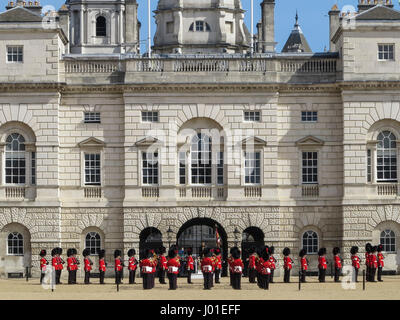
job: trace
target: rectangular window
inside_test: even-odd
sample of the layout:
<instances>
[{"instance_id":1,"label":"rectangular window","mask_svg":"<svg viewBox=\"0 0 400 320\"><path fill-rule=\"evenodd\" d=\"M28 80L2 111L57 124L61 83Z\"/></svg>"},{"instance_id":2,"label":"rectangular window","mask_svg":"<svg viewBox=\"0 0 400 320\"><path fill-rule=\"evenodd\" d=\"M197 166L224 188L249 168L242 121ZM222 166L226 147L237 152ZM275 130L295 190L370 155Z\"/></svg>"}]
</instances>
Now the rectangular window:
<instances>
[{"instance_id":1,"label":"rectangular window","mask_svg":"<svg viewBox=\"0 0 400 320\"><path fill-rule=\"evenodd\" d=\"M317 122L318 118L318 114L317 111L302 111L301 114L301 121L304 122Z\"/></svg>"},{"instance_id":2,"label":"rectangular window","mask_svg":"<svg viewBox=\"0 0 400 320\"><path fill-rule=\"evenodd\" d=\"M142 181L143 185L158 185L159 176L158 167L158 152L152 153L143 152L142 155Z\"/></svg>"},{"instance_id":3,"label":"rectangular window","mask_svg":"<svg viewBox=\"0 0 400 320\"><path fill-rule=\"evenodd\" d=\"M302 152L302 183L305 184L317 184L318 182L318 153L316 152Z\"/></svg>"},{"instance_id":4,"label":"rectangular window","mask_svg":"<svg viewBox=\"0 0 400 320\"><path fill-rule=\"evenodd\" d=\"M386 61L389 60L394 60L394 44L378 44L378 60Z\"/></svg>"},{"instance_id":5,"label":"rectangular window","mask_svg":"<svg viewBox=\"0 0 400 320\"><path fill-rule=\"evenodd\" d=\"M223 185L224 183L224 153L222 152L218 152L217 155L217 185Z\"/></svg>"},{"instance_id":6,"label":"rectangular window","mask_svg":"<svg viewBox=\"0 0 400 320\"><path fill-rule=\"evenodd\" d=\"M261 118L261 114L260 111L245 111L244 114L244 121L251 122L260 122Z\"/></svg>"},{"instance_id":7,"label":"rectangular window","mask_svg":"<svg viewBox=\"0 0 400 320\"><path fill-rule=\"evenodd\" d=\"M22 63L23 61L23 47L21 46L7 46L7 62L14 63Z\"/></svg>"},{"instance_id":8,"label":"rectangular window","mask_svg":"<svg viewBox=\"0 0 400 320\"><path fill-rule=\"evenodd\" d=\"M31 154L31 183L32 185L36 185L36 154L37 153L33 152Z\"/></svg>"},{"instance_id":9,"label":"rectangular window","mask_svg":"<svg viewBox=\"0 0 400 320\"><path fill-rule=\"evenodd\" d=\"M233 33L233 22L231 22L227 21L226 24L226 32L229 33Z\"/></svg>"},{"instance_id":10,"label":"rectangular window","mask_svg":"<svg viewBox=\"0 0 400 320\"><path fill-rule=\"evenodd\" d=\"M159 117L158 116L158 112L156 111L142 111L142 122L158 122Z\"/></svg>"},{"instance_id":11,"label":"rectangular window","mask_svg":"<svg viewBox=\"0 0 400 320\"><path fill-rule=\"evenodd\" d=\"M26 184L26 166L25 151L10 151L6 152L5 159L5 180L6 184Z\"/></svg>"},{"instance_id":12,"label":"rectangular window","mask_svg":"<svg viewBox=\"0 0 400 320\"><path fill-rule=\"evenodd\" d=\"M196 31L204 31L204 22L202 21L196 21Z\"/></svg>"},{"instance_id":13,"label":"rectangular window","mask_svg":"<svg viewBox=\"0 0 400 320\"><path fill-rule=\"evenodd\" d=\"M186 183L186 153L184 152L179 152L179 184L181 185L185 185Z\"/></svg>"},{"instance_id":14,"label":"rectangular window","mask_svg":"<svg viewBox=\"0 0 400 320\"><path fill-rule=\"evenodd\" d=\"M369 148L367 151L367 182L372 182L372 166L371 151Z\"/></svg>"},{"instance_id":15,"label":"rectangular window","mask_svg":"<svg viewBox=\"0 0 400 320\"><path fill-rule=\"evenodd\" d=\"M245 152L245 184L260 184L261 180L261 152Z\"/></svg>"},{"instance_id":16,"label":"rectangular window","mask_svg":"<svg viewBox=\"0 0 400 320\"><path fill-rule=\"evenodd\" d=\"M85 154L85 185L101 185L101 176L100 172L101 168L100 158L100 154Z\"/></svg>"},{"instance_id":17,"label":"rectangular window","mask_svg":"<svg viewBox=\"0 0 400 320\"><path fill-rule=\"evenodd\" d=\"M166 31L169 35L170 34L174 32L174 23L172 20L171 22L167 22L166 25Z\"/></svg>"},{"instance_id":18,"label":"rectangular window","mask_svg":"<svg viewBox=\"0 0 400 320\"><path fill-rule=\"evenodd\" d=\"M84 115L84 123L101 123L100 114L99 112L85 112Z\"/></svg>"}]
</instances>

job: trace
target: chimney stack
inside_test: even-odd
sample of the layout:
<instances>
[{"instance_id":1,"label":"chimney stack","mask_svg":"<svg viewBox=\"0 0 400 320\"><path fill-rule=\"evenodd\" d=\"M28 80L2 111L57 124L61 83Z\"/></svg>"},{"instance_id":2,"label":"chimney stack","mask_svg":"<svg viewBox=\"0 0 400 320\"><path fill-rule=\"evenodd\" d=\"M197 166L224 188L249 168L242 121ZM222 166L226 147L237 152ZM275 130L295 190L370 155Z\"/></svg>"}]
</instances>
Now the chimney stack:
<instances>
[{"instance_id":1,"label":"chimney stack","mask_svg":"<svg viewBox=\"0 0 400 320\"><path fill-rule=\"evenodd\" d=\"M275 0L265 0L261 3L262 15L262 52L266 53L267 52L275 52L275 48L274 27L274 18Z\"/></svg>"}]
</instances>

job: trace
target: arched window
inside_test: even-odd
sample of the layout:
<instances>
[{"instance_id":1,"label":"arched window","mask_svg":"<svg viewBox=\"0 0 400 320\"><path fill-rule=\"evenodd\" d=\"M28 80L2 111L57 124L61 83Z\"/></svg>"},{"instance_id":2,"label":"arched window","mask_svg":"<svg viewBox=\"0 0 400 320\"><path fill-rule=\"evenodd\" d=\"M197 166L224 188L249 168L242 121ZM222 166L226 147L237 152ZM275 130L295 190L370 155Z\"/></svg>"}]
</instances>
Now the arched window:
<instances>
[{"instance_id":1,"label":"arched window","mask_svg":"<svg viewBox=\"0 0 400 320\"><path fill-rule=\"evenodd\" d=\"M303 235L302 240L303 248L306 250L307 254L316 254L318 251L318 236L316 232L312 231L306 231Z\"/></svg>"},{"instance_id":2,"label":"arched window","mask_svg":"<svg viewBox=\"0 0 400 320\"><path fill-rule=\"evenodd\" d=\"M380 244L384 245L383 246L383 251L388 252L396 252L396 244L395 233L391 230L385 230L381 232L380 239Z\"/></svg>"},{"instance_id":3,"label":"arched window","mask_svg":"<svg viewBox=\"0 0 400 320\"><path fill-rule=\"evenodd\" d=\"M212 142L210 137L204 134L199 133L193 137L191 147L191 184L212 184L212 152L211 150L212 146Z\"/></svg>"},{"instance_id":4,"label":"arched window","mask_svg":"<svg viewBox=\"0 0 400 320\"><path fill-rule=\"evenodd\" d=\"M99 252L101 248L101 238L99 234L95 232L90 232L86 235L85 242L85 248L88 249L89 249L91 255L97 255Z\"/></svg>"},{"instance_id":5,"label":"arched window","mask_svg":"<svg viewBox=\"0 0 400 320\"><path fill-rule=\"evenodd\" d=\"M206 31L209 32L211 31L209 24L203 21L196 21L190 25L189 31L193 31L202 32Z\"/></svg>"},{"instance_id":6,"label":"arched window","mask_svg":"<svg viewBox=\"0 0 400 320\"><path fill-rule=\"evenodd\" d=\"M24 254L23 235L17 232L13 232L8 235L8 255L22 255Z\"/></svg>"},{"instance_id":7,"label":"arched window","mask_svg":"<svg viewBox=\"0 0 400 320\"><path fill-rule=\"evenodd\" d=\"M107 25L106 20L106 18L102 16L98 16L96 20L96 36L99 37L106 37L107 34L106 29Z\"/></svg>"},{"instance_id":8,"label":"arched window","mask_svg":"<svg viewBox=\"0 0 400 320\"><path fill-rule=\"evenodd\" d=\"M377 154L377 182L397 182L397 149L396 136L392 132L388 131L383 131L378 135Z\"/></svg>"},{"instance_id":9,"label":"arched window","mask_svg":"<svg viewBox=\"0 0 400 320\"><path fill-rule=\"evenodd\" d=\"M6 141L5 164L5 180L6 184L26 184L26 161L25 144L25 140L23 136L18 133L12 133L7 137Z\"/></svg>"}]
</instances>

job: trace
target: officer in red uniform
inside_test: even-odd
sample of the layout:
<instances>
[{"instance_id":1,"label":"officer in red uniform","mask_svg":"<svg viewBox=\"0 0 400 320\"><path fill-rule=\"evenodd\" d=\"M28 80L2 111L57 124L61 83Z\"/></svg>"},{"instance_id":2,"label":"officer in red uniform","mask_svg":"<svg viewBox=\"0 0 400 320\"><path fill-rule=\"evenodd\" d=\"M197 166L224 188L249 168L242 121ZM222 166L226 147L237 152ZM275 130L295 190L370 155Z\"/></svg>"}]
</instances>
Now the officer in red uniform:
<instances>
[{"instance_id":1,"label":"officer in red uniform","mask_svg":"<svg viewBox=\"0 0 400 320\"><path fill-rule=\"evenodd\" d=\"M249 283L256 283L255 279L256 279L257 272L256 267L256 263L257 255L254 247L253 247L249 249L249 255L250 253L248 260L249 261L248 265L248 269Z\"/></svg>"},{"instance_id":2,"label":"officer in red uniform","mask_svg":"<svg viewBox=\"0 0 400 320\"><path fill-rule=\"evenodd\" d=\"M204 251L204 257L201 262L201 269L203 273L204 283L204 290L210 290L212 286L214 269L215 267L212 258L212 252L210 248L206 248Z\"/></svg>"},{"instance_id":3,"label":"officer in red uniform","mask_svg":"<svg viewBox=\"0 0 400 320\"><path fill-rule=\"evenodd\" d=\"M159 283L162 284L166 284L165 277L165 275L167 271L167 258L165 257L166 249L164 246L161 246L158 250L158 264L157 266L159 278Z\"/></svg>"},{"instance_id":4,"label":"officer in red uniform","mask_svg":"<svg viewBox=\"0 0 400 320\"><path fill-rule=\"evenodd\" d=\"M78 254L77 250L75 248L71 249L73 250L73 256L72 254L73 261L76 266L76 270L73 273L73 283L76 284L77 284L77 279L76 281L77 273L77 272L79 268L80 262L77 258L77 254Z\"/></svg>"},{"instance_id":5,"label":"officer in red uniform","mask_svg":"<svg viewBox=\"0 0 400 320\"><path fill-rule=\"evenodd\" d=\"M169 251L168 254L167 268L169 283L169 290L176 290L177 288L177 278L179 271L180 263L178 259L177 260L177 255L178 253L176 249L172 247Z\"/></svg>"},{"instance_id":6,"label":"officer in red uniform","mask_svg":"<svg viewBox=\"0 0 400 320\"><path fill-rule=\"evenodd\" d=\"M90 250L87 248L83 250L82 254L84 258L84 270L85 274L84 279L84 284L90 284L90 273L92 269L93 263L89 257L90 255Z\"/></svg>"},{"instance_id":7,"label":"officer in red uniform","mask_svg":"<svg viewBox=\"0 0 400 320\"><path fill-rule=\"evenodd\" d=\"M276 265L277 261L273 255L274 253L274 246L270 246L272 247L269 247L269 251L270 257L269 256L270 266L271 272L269 278L270 276L269 283L274 283L273 279L274 277L274 272L276 268Z\"/></svg>"},{"instance_id":8,"label":"officer in red uniform","mask_svg":"<svg viewBox=\"0 0 400 320\"><path fill-rule=\"evenodd\" d=\"M265 246L261 252L260 267L261 288L265 290L269 290L269 283L271 272L271 270L270 249L268 246Z\"/></svg>"},{"instance_id":9,"label":"officer in red uniform","mask_svg":"<svg viewBox=\"0 0 400 320\"><path fill-rule=\"evenodd\" d=\"M366 275L366 281L370 281L371 277L370 261L370 257L372 249L372 245L369 243L367 243L365 247L365 251Z\"/></svg>"},{"instance_id":10,"label":"officer in red uniform","mask_svg":"<svg viewBox=\"0 0 400 320\"><path fill-rule=\"evenodd\" d=\"M100 284L104 284L104 281L107 264L105 261L105 251L103 248L99 253L99 269L100 275L99 280L100 278Z\"/></svg>"},{"instance_id":11,"label":"officer in red uniform","mask_svg":"<svg viewBox=\"0 0 400 320\"><path fill-rule=\"evenodd\" d=\"M57 257L58 248L53 248L51 252L52 260L52 266L53 270L55 273L55 278L56 284L58 284L57 280L58 274L58 265L59 261Z\"/></svg>"},{"instance_id":12,"label":"officer in red uniform","mask_svg":"<svg viewBox=\"0 0 400 320\"><path fill-rule=\"evenodd\" d=\"M384 265L384 257L382 253L383 249L383 245L381 244L377 246L377 250L378 254L377 255L378 267L377 280L380 282L382 282L382 273Z\"/></svg>"},{"instance_id":13,"label":"officer in red uniform","mask_svg":"<svg viewBox=\"0 0 400 320\"><path fill-rule=\"evenodd\" d=\"M39 256L40 254L41 259L40 260L40 272L41 270L40 284L42 284L43 279L45 275L47 268L47 266L49 263L46 258L45 259L47 253L46 250L41 250Z\"/></svg>"},{"instance_id":14,"label":"officer in red uniform","mask_svg":"<svg viewBox=\"0 0 400 320\"><path fill-rule=\"evenodd\" d=\"M192 256L192 248L188 248L186 249L187 255L186 261L187 277L187 283L192 284L191 279L191 275L194 271L194 260Z\"/></svg>"},{"instance_id":15,"label":"officer in red uniform","mask_svg":"<svg viewBox=\"0 0 400 320\"><path fill-rule=\"evenodd\" d=\"M236 247L235 246L233 252L232 250L232 254L233 262L232 260L233 280L233 289L238 290L242 289L241 288L241 279L244 267L244 265L242 259L240 258L241 254L240 250Z\"/></svg>"},{"instance_id":16,"label":"officer in red uniform","mask_svg":"<svg viewBox=\"0 0 400 320\"><path fill-rule=\"evenodd\" d=\"M306 281L306 273L308 269L308 262L306 256L306 251L305 249L301 249L299 253L300 261L300 281L303 283L307 282Z\"/></svg>"},{"instance_id":17,"label":"officer in red uniform","mask_svg":"<svg viewBox=\"0 0 400 320\"><path fill-rule=\"evenodd\" d=\"M152 261L152 271L150 276L150 280L151 288L154 288L155 286L155 280L157 268L158 262L158 258L157 254L156 254L154 249L150 249L150 253L152 254L151 263Z\"/></svg>"},{"instance_id":18,"label":"officer in red uniform","mask_svg":"<svg viewBox=\"0 0 400 320\"><path fill-rule=\"evenodd\" d=\"M339 257L340 249L339 247L335 247L333 250L334 260L334 265L335 269L334 280L336 282L340 282L340 276L342 268L342 260L340 256Z\"/></svg>"},{"instance_id":19,"label":"officer in red uniform","mask_svg":"<svg viewBox=\"0 0 400 320\"><path fill-rule=\"evenodd\" d=\"M258 257L256 260L257 281L257 284L259 288L262 288L262 275L261 271L263 263L264 263L263 254L263 247L259 247L258 249L257 247L257 253Z\"/></svg>"},{"instance_id":20,"label":"officer in red uniform","mask_svg":"<svg viewBox=\"0 0 400 320\"><path fill-rule=\"evenodd\" d=\"M67 262L68 280L68 284L74 284L73 277L73 272L77 270L77 266L72 256L73 256L73 249L71 248L70 247L67 251Z\"/></svg>"},{"instance_id":21,"label":"officer in red uniform","mask_svg":"<svg viewBox=\"0 0 400 320\"><path fill-rule=\"evenodd\" d=\"M287 247L285 247L282 252L284 256L284 266L283 264L284 270L284 283L290 283L290 273L293 267L294 262L290 256L290 249Z\"/></svg>"},{"instance_id":22,"label":"officer in red uniform","mask_svg":"<svg viewBox=\"0 0 400 320\"><path fill-rule=\"evenodd\" d=\"M143 277L143 289L148 290L148 289L152 289L152 283L151 279L154 265L152 260L153 256L153 254L150 249L146 249L144 257L145 258L141 260L139 265L141 269L141 273Z\"/></svg>"},{"instance_id":23,"label":"officer in red uniform","mask_svg":"<svg viewBox=\"0 0 400 320\"><path fill-rule=\"evenodd\" d=\"M370 282L376 282L375 279L376 269L377 271L378 266L378 262L376 254L377 250L377 246L373 246L371 250L371 254L369 256L370 275Z\"/></svg>"},{"instance_id":24,"label":"officer in red uniform","mask_svg":"<svg viewBox=\"0 0 400 320\"><path fill-rule=\"evenodd\" d=\"M116 284L120 284L122 283L121 281L123 270L123 262L121 258L122 252L121 254L121 250L115 250L114 253L115 262L114 266L115 270L115 282Z\"/></svg>"},{"instance_id":25,"label":"officer in red uniform","mask_svg":"<svg viewBox=\"0 0 400 320\"><path fill-rule=\"evenodd\" d=\"M350 251L351 255L352 265L354 269L354 271L353 278L354 282L358 282L358 275L360 267L361 260L357 254L359 250L360 249L356 246L353 246Z\"/></svg>"},{"instance_id":26,"label":"officer in red uniform","mask_svg":"<svg viewBox=\"0 0 400 320\"><path fill-rule=\"evenodd\" d=\"M133 248L127 251L129 252L127 252L129 259L128 263L129 277L129 284L135 284L135 276L138 263L137 259L135 257L136 252Z\"/></svg>"},{"instance_id":27,"label":"officer in red uniform","mask_svg":"<svg viewBox=\"0 0 400 320\"><path fill-rule=\"evenodd\" d=\"M219 248L215 248L214 250L215 258L214 256L215 266L215 272L214 270L215 276L215 283L220 283L220 276L222 268L222 262L221 253L221 249Z\"/></svg>"},{"instance_id":28,"label":"officer in red uniform","mask_svg":"<svg viewBox=\"0 0 400 320\"><path fill-rule=\"evenodd\" d=\"M64 260L60 257L62 253L62 249L58 247L53 249L52 254L53 258L52 259L52 266L54 267L55 273L56 284L62 284L60 280L61 278L61 273L63 269ZM53 255L54 252L54 257Z\"/></svg>"},{"instance_id":29,"label":"officer in red uniform","mask_svg":"<svg viewBox=\"0 0 400 320\"><path fill-rule=\"evenodd\" d=\"M319 278L319 282L323 283L325 280L327 267L326 250L327 252L326 248L320 248L318 252L318 256L319 256L318 260Z\"/></svg>"}]
</instances>

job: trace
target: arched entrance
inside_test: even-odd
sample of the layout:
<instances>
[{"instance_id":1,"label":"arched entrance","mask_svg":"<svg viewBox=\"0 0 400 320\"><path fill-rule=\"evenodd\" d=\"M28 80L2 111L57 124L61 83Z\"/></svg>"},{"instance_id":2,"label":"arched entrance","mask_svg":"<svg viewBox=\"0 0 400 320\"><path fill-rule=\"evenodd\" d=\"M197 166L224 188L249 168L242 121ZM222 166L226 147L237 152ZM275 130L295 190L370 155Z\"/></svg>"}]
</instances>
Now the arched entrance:
<instances>
[{"instance_id":1,"label":"arched entrance","mask_svg":"<svg viewBox=\"0 0 400 320\"><path fill-rule=\"evenodd\" d=\"M264 234L262 230L260 228L256 227L249 227L243 231L242 238L241 249L242 247L242 259L244 263L244 273L247 277L248 262L247 260L249 256L249 249L253 247L256 248L264 245Z\"/></svg>"},{"instance_id":2,"label":"arched entrance","mask_svg":"<svg viewBox=\"0 0 400 320\"><path fill-rule=\"evenodd\" d=\"M140 237L139 250L139 256L140 260L144 258L144 256L146 249L152 249L154 250L158 248L163 245L161 232L156 228L152 227L151 227L144 229L140 234L139 239Z\"/></svg>"},{"instance_id":3,"label":"arched entrance","mask_svg":"<svg viewBox=\"0 0 400 320\"><path fill-rule=\"evenodd\" d=\"M209 247L213 248L217 247L216 238L216 231L217 229L221 240L220 248L221 248L223 260L226 261L228 253L227 236L225 231L219 223L214 220L207 218L195 218L185 223L179 230L177 237L177 244L180 249L185 249L191 247L193 250L193 257L196 259L200 259L200 255L204 247ZM226 276L227 272L227 267L225 262L223 264L222 276Z\"/></svg>"}]
</instances>

